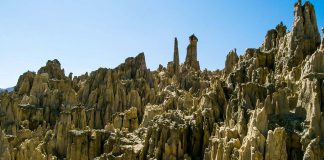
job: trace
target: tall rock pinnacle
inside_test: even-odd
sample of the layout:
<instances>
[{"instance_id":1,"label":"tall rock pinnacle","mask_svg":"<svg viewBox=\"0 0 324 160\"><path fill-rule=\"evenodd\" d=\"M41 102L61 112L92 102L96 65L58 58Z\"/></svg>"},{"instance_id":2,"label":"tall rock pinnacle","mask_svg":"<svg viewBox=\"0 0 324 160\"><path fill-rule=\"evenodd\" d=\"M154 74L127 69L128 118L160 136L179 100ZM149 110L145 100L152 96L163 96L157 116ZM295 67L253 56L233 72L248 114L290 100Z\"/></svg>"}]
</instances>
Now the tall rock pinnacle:
<instances>
[{"instance_id":1,"label":"tall rock pinnacle","mask_svg":"<svg viewBox=\"0 0 324 160\"><path fill-rule=\"evenodd\" d=\"M276 56L276 72L279 73L283 71L291 71L292 68L298 66L307 56L312 54L320 47L321 43L321 39L317 24L314 6L309 2L305 2L303 5L301 1L298 1L294 6L294 20L291 32L287 33L285 36L287 43L279 42L282 45L278 46L279 52ZM263 49L265 50L269 49L268 45Z\"/></svg>"},{"instance_id":2,"label":"tall rock pinnacle","mask_svg":"<svg viewBox=\"0 0 324 160\"><path fill-rule=\"evenodd\" d=\"M263 50L266 51L270 50L274 48L278 48L280 43L280 39L281 41L284 37L285 36L287 27L282 23L282 22L278 24L275 29L272 29L268 31L263 44L262 47Z\"/></svg>"},{"instance_id":3,"label":"tall rock pinnacle","mask_svg":"<svg viewBox=\"0 0 324 160\"><path fill-rule=\"evenodd\" d=\"M179 73L179 53L178 46L178 42L177 38L175 38L174 43L174 55L173 59L174 69L174 73L177 73L175 74Z\"/></svg>"},{"instance_id":4,"label":"tall rock pinnacle","mask_svg":"<svg viewBox=\"0 0 324 160\"><path fill-rule=\"evenodd\" d=\"M322 39L321 50L324 50L324 27L322 27Z\"/></svg>"},{"instance_id":5,"label":"tall rock pinnacle","mask_svg":"<svg viewBox=\"0 0 324 160\"><path fill-rule=\"evenodd\" d=\"M65 69L61 69L61 65L59 61L56 59L52 60L47 61L46 66L43 67L38 70L38 74L45 73L47 73L48 74L50 79L54 78L55 79L63 79L65 77L64 70Z\"/></svg>"},{"instance_id":6,"label":"tall rock pinnacle","mask_svg":"<svg viewBox=\"0 0 324 160\"><path fill-rule=\"evenodd\" d=\"M189 66L196 70L200 70L199 61L197 61L197 45L198 39L194 34L189 37L189 39L190 43L187 48L187 53L185 63L185 65Z\"/></svg>"},{"instance_id":7,"label":"tall rock pinnacle","mask_svg":"<svg viewBox=\"0 0 324 160\"><path fill-rule=\"evenodd\" d=\"M225 65L225 67L224 72L225 70L225 75L227 75L233 71L239 59L237 54L236 49L232 50L228 53L228 54L226 58Z\"/></svg>"},{"instance_id":8,"label":"tall rock pinnacle","mask_svg":"<svg viewBox=\"0 0 324 160\"><path fill-rule=\"evenodd\" d=\"M290 47L291 51L297 51L299 50L304 53L304 57L312 53L319 47L320 43L320 35L318 30L316 16L314 7L310 2L306 2L303 6L300 0L299 2L295 4L294 15L294 21L291 36L290 43Z\"/></svg>"}]
</instances>

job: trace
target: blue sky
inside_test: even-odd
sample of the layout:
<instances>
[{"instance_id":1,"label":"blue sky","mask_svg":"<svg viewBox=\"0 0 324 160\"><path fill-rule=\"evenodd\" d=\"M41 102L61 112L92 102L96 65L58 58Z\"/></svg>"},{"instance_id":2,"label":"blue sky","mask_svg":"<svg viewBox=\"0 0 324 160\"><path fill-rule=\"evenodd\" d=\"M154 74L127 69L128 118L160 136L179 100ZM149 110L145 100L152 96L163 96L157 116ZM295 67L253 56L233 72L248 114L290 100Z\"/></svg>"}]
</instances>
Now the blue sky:
<instances>
[{"instance_id":1,"label":"blue sky","mask_svg":"<svg viewBox=\"0 0 324 160\"><path fill-rule=\"evenodd\" d=\"M293 20L293 0L250 0L246 1L232 0L207 0L203 1L191 0L184 1L164 0L114 0L30 0L26 1L12 0L0 0L0 9L0 88L10 87L15 85L20 75L28 70L36 71L45 64L48 59L58 59L67 73L72 72L76 75L95 70L100 67L114 68L121 63L128 57L135 56L141 52L145 53L147 65L151 70L155 70L159 64L166 66L167 62L172 60L174 37L178 37L180 54L180 61L184 62L188 38L193 32L199 38L198 47L198 57L202 69L207 68L211 70L224 68L225 57L231 49L236 48L241 55L246 48L257 47L261 45L267 30L273 28L282 20L290 31ZM324 2L320 0L310 0L315 6L319 28L324 26Z\"/></svg>"}]
</instances>

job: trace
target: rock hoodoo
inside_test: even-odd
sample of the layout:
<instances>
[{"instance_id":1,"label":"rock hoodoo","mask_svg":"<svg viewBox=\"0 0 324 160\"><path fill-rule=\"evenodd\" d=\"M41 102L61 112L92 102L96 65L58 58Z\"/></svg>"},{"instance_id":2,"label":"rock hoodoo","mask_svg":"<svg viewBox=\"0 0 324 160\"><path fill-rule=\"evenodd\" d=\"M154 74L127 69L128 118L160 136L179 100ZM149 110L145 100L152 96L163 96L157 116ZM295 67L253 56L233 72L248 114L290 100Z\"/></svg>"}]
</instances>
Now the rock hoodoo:
<instances>
[{"instance_id":1,"label":"rock hoodoo","mask_svg":"<svg viewBox=\"0 0 324 160\"><path fill-rule=\"evenodd\" d=\"M324 27L322 27L322 39L321 50L324 50Z\"/></svg>"},{"instance_id":2,"label":"rock hoodoo","mask_svg":"<svg viewBox=\"0 0 324 160\"><path fill-rule=\"evenodd\" d=\"M235 66L237 63L239 59L237 53L236 54L236 49L233 50L232 49L226 57L225 65L224 72L225 70L225 75L227 75L232 72L235 68Z\"/></svg>"},{"instance_id":3,"label":"rock hoodoo","mask_svg":"<svg viewBox=\"0 0 324 160\"><path fill-rule=\"evenodd\" d=\"M103 160L131 160L175 159L194 160L198 159L215 160L253 160L257 159L274 160L290 159L295 160L319 160L324 158L324 38L320 39L314 7L309 1L304 4L300 0L295 4L294 23L291 32L287 32L287 28L282 22L267 32L261 48L249 48L239 56L235 49L227 55L224 69L215 71L201 70L197 58L197 47L198 37L191 35L184 64L180 64L177 37L174 41L173 61L169 62L166 68L161 65L155 72L147 69L144 53L126 59L124 63L113 69L101 68L90 73L72 77L72 73L66 76L58 60L49 61L36 72L29 71L20 75L14 92L0 92L0 159L9 160L31 159L36 160L62 159L73 160L86 160L90 159Z\"/></svg>"},{"instance_id":4,"label":"rock hoodoo","mask_svg":"<svg viewBox=\"0 0 324 160\"><path fill-rule=\"evenodd\" d=\"M194 34L189 37L189 42L190 42L187 48L187 53L186 57L185 62L184 64L196 70L200 70L199 61L197 59L197 45L198 39Z\"/></svg>"},{"instance_id":5,"label":"rock hoodoo","mask_svg":"<svg viewBox=\"0 0 324 160\"><path fill-rule=\"evenodd\" d=\"M306 2L304 5L300 2L295 4L294 13L294 20L292 30L287 34L286 34L285 38L280 45L278 53L276 57L277 58L276 63L277 63L278 71L284 71L282 72L291 71L295 67L299 65L306 57L306 56L311 55L314 51L318 49L321 43L320 35L318 29L315 11L313 6L310 2Z\"/></svg>"},{"instance_id":6,"label":"rock hoodoo","mask_svg":"<svg viewBox=\"0 0 324 160\"><path fill-rule=\"evenodd\" d=\"M178 42L177 38L175 38L174 43L174 55L173 59L174 67L174 73L178 74L180 70L179 54L178 43Z\"/></svg>"}]
</instances>

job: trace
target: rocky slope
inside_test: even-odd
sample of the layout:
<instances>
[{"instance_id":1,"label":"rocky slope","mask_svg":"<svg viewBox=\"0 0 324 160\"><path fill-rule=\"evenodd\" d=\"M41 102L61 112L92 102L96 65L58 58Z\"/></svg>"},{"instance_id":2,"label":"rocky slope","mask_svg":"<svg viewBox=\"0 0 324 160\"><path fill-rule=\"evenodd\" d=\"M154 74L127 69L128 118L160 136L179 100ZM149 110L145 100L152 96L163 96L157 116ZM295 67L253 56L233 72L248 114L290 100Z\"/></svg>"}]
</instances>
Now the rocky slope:
<instances>
[{"instance_id":1,"label":"rocky slope","mask_svg":"<svg viewBox=\"0 0 324 160\"><path fill-rule=\"evenodd\" d=\"M211 71L206 70L201 71L197 57L198 38L194 35L190 36L184 65L179 63L178 39L174 44L174 59L165 67L161 66L155 71L150 71L146 66L144 53L126 59L124 63L113 69L100 68L95 71L80 76L66 75L58 60L49 61L37 72L27 72L20 76L14 92L4 92L0 94L0 159L9 160L31 159L35 160L42 159L95 159L99 160L154 159L198 159L215 160L238 159L242 160L251 159L279 160L284 159L292 159L319 160L324 158L324 37L321 39L318 29L314 7L309 1L303 4L299 1L295 6L293 27L290 33L282 23L267 32L263 45L259 48L249 48L239 57L235 49L229 52L223 70Z\"/></svg>"}]
</instances>

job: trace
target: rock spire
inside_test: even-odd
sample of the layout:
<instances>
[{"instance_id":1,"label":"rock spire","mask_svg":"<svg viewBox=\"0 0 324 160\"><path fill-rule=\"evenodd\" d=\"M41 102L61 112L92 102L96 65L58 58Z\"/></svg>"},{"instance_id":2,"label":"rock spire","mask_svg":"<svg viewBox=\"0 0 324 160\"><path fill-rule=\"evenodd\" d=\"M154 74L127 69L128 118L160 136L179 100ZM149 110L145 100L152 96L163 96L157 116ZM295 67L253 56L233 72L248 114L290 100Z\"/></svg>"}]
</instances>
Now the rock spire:
<instances>
[{"instance_id":1,"label":"rock spire","mask_svg":"<svg viewBox=\"0 0 324 160\"><path fill-rule=\"evenodd\" d=\"M279 46L280 42L284 37L285 36L287 27L281 22L275 27L277 28L273 29L272 29L268 31L263 44L262 46L262 50L264 51L268 51L272 49L277 49Z\"/></svg>"},{"instance_id":2,"label":"rock spire","mask_svg":"<svg viewBox=\"0 0 324 160\"><path fill-rule=\"evenodd\" d=\"M275 71L277 76L283 72L287 72L291 71L294 67L298 66L306 57L312 54L320 47L321 43L321 39L317 24L316 16L314 6L309 2L305 2L303 5L300 1L294 5L294 20L291 32L287 33L281 40L277 48L279 52L275 55L276 63L275 67L276 67ZM272 47L271 45L264 45L264 51ZM266 44L271 44L270 42Z\"/></svg>"},{"instance_id":3,"label":"rock spire","mask_svg":"<svg viewBox=\"0 0 324 160\"><path fill-rule=\"evenodd\" d=\"M324 27L322 27L322 39L321 46L321 50L324 50Z\"/></svg>"},{"instance_id":4,"label":"rock spire","mask_svg":"<svg viewBox=\"0 0 324 160\"><path fill-rule=\"evenodd\" d=\"M294 15L294 21L292 30L291 34L290 45L290 50L292 51L299 52L298 49L299 51L304 53L304 57L307 55L312 54L320 45L320 35L318 29L315 11L314 7L310 2L306 2L303 6L300 0L299 3L295 4ZM297 54L299 53L295 53L293 54Z\"/></svg>"},{"instance_id":5,"label":"rock spire","mask_svg":"<svg viewBox=\"0 0 324 160\"><path fill-rule=\"evenodd\" d=\"M177 38L175 38L174 43L174 52L173 59L174 69L174 73L177 73L175 74L179 73L180 68L179 64L180 66L179 61L179 53L178 46L178 42Z\"/></svg>"},{"instance_id":6,"label":"rock spire","mask_svg":"<svg viewBox=\"0 0 324 160\"><path fill-rule=\"evenodd\" d=\"M235 49L231 50L226 57L225 66L224 72L225 70L225 75L227 75L233 71L239 59L236 51L236 47Z\"/></svg>"},{"instance_id":7,"label":"rock spire","mask_svg":"<svg viewBox=\"0 0 324 160\"><path fill-rule=\"evenodd\" d=\"M197 45L198 39L194 34L189 37L189 42L190 42L187 48L187 53L186 57L185 64L186 65L196 70L200 70L199 61L197 59Z\"/></svg>"}]
</instances>

